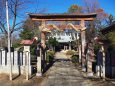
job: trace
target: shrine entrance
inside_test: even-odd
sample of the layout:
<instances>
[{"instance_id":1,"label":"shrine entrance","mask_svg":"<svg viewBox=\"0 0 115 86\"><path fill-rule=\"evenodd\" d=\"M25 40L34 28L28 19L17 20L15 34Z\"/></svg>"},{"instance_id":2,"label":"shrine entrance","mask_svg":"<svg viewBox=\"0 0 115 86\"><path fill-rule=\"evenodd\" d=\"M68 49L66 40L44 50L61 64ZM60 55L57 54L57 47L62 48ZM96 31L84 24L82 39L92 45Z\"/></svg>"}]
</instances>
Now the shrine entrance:
<instances>
[{"instance_id":1,"label":"shrine entrance","mask_svg":"<svg viewBox=\"0 0 115 86\"><path fill-rule=\"evenodd\" d=\"M39 28L41 35L41 43L39 47L39 52L37 53L41 52L40 53L37 58L37 74L38 76L42 75L42 67L45 67L46 53L45 54L46 48L46 34L51 32L52 29L60 30L60 31L62 30L63 31L59 26L53 23L51 24L46 24L46 22L55 21L61 22L62 21L67 21L68 23L65 25L60 25L60 26L65 28L74 29L74 30L79 32L78 39L79 37L78 41L79 39L80 43L78 46L79 56L79 62L80 62L83 69L85 68L86 59L84 51L85 51L86 41L86 34L85 36L86 28L85 21L94 21L96 17L97 14L96 13L82 14L35 14L29 13L31 14L28 14L30 18L34 21L39 21L41 22L41 26L39 26ZM79 25L76 25L69 22L68 21L78 21L79 23ZM89 68L89 70L86 70L90 72L92 71L91 68ZM90 67L90 65L88 66Z\"/></svg>"}]
</instances>

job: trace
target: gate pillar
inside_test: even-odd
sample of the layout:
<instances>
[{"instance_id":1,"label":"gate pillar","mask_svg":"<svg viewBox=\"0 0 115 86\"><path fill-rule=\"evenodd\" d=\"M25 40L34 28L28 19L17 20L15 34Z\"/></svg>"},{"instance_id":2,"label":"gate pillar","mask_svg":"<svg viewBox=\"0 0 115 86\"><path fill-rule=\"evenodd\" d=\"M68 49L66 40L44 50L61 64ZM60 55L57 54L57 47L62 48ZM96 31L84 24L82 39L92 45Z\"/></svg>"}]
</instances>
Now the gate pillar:
<instances>
[{"instance_id":1,"label":"gate pillar","mask_svg":"<svg viewBox=\"0 0 115 86\"><path fill-rule=\"evenodd\" d=\"M81 29L81 53L82 59L81 57L82 63L82 70L85 71L86 71L85 65L86 67L86 61L84 52L86 43L85 32L85 28L86 30L85 25L85 21L83 20L81 20L81 24L80 24L82 28Z\"/></svg>"}]
</instances>

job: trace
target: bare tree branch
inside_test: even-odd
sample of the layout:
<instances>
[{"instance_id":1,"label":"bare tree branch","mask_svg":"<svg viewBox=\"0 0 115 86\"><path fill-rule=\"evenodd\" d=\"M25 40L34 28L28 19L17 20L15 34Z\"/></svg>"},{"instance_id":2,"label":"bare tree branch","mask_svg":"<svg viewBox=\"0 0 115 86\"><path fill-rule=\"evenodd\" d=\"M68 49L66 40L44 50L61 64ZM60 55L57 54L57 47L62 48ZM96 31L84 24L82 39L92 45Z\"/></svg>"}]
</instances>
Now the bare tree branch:
<instances>
[{"instance_id":1,"label":"bare tree branch","mask_svg":"<svg viewBox=\"0 0 115 86\"><path fill-rule=\"evenodd\" d=\"M11 33L13 33L15 27L16 21L17 11L16 7L17 9L17 1L16 4L14 6L14 16L12 28Z\"/></svg>"},{"instance_id":2,"label":"bare tree branch","mask_svg":"<svg viewBox=\"0 0 115 86\"><path fill-rule=\"evenodd\" d=\"M1 31L7 34L7 32L4 26L0 20L0 23Z\"/></svg>"}]
</instances>

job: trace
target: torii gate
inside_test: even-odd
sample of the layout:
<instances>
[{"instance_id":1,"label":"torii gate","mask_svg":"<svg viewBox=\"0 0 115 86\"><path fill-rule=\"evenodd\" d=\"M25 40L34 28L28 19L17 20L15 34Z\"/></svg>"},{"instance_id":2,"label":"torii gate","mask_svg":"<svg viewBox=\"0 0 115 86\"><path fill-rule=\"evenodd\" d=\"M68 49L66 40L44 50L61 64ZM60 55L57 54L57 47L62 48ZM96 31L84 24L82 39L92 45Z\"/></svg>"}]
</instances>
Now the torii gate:
<instances>
[{"instance_id":1,"label":"torii gate","mask_svg":"<svg viewBox=\"0 0 115 86\"><path fill-rule=\"evenodd\" d=\"M85 66L84 61L85 63L84 53L84 49L86 44L85 29L86 29L85 25L85 21L94 21L96 17L97 14L96 13L82 14L35 14L31 13L29 14L28 14L30 18L34 21L39 21L41 22L41 26L39 28L41 32L41 43L43 48L44 48L46 47L45 42L46 38L45 40L45 34L50 31L47 27L46 29L46 25L45 22L48 21L80 21L80 25L79 23L80 28L76 27L77 26L70 23L70 24L67 25L70 26L74 29L76 30L80 30L81 32L81 49L80 49L81 51L79 52L79 56L81 59L82 67L83 67ZM41 58L38 58L38 73L41 73ZM58 29L59 29L57 26L53 25L52 24L53 28Z\"/></svg>"}]
</instances>

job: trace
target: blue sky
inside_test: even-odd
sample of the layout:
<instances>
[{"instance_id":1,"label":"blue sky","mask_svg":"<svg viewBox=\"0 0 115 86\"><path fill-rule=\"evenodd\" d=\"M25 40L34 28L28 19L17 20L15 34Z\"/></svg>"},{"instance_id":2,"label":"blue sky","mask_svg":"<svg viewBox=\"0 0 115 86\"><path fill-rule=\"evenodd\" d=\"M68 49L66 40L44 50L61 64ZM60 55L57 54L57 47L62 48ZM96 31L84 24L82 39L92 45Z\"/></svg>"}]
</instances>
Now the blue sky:
<instances>
[{"instance_id":1,"label":"blue sky","mask_svg":"<svg viewBox=\"0 0 115 86\"><path fill-rule=\"evenodd\" d=\"M46 11L44 12L49 13L62 13L67 12L67 9L73 4L77 4L81 6L84 6L84 4L83 0L32 0L36 2L35 4L30 4L30 8L29 8L28 12L35 12L40 10L38 9L45 9ZM104 9L106 13L111 14L113 14L115 17L115 5L114 7L115 3L115 0L98 0L98 1L100 5L100 7Z\"/></svg>"}]
</instances>

